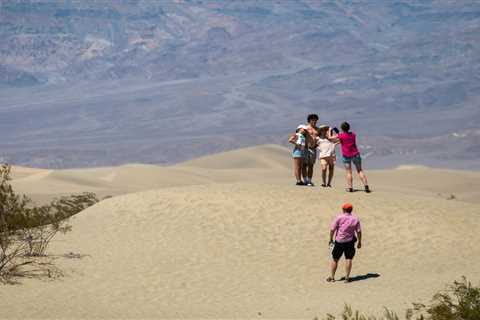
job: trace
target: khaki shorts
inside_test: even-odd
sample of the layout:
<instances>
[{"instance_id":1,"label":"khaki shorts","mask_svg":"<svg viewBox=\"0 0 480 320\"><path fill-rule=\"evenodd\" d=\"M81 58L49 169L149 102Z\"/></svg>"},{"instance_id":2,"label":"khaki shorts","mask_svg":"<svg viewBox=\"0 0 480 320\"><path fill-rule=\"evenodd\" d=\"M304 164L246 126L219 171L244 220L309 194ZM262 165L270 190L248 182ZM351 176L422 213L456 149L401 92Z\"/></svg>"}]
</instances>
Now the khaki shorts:
<instances>
[{"instance_id":1,"label":"khaki shorts","mask_svg":"<svg viewBox=\"0 0 480 320\"><path fill-rule=\"evenodd\" d=\"M335 156L331 156L329 157L325 157L320 159L320 164L323 165L335 165L336 159L336 157Z\"/></svg>"}]
</instances>

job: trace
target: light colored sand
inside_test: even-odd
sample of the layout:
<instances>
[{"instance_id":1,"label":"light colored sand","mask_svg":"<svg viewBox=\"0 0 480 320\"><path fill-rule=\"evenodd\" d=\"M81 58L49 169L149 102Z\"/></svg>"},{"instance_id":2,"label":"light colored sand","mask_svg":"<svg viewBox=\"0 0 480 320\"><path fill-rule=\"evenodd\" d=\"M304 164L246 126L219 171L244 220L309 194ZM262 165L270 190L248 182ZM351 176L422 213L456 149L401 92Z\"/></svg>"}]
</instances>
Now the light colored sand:
<instances>
[{"instance_id":1,"label":"light colored sand","mask_svg":"<svg viewBox=\"0 0 480 320\"><path fill-rule=\"evenodd\" d=\"M368 177L374 187L381 190L418 196L424 196L441 198L445 199L453 197L457 200L480 204L480 172L461 171L433 169L422 167L405 170L390 170L368 171Z\"/></svg>"},{"instance_id":2,"label":"light colored sand","mask_svg":"<svg viewBox=\"0 0 480 320\"><path fill-rule=\"evenodd\" d=\"M327 312L338 313L346 302L367 312L380 313L384 305L402 313L414 301L428 302L434 292L463 275L477 283L480 279L480 232L480 205L477 198L470 196L480 189L480 174L423 168L367 172L375 192L368 195L362 192L344 193L343 171L339 170L333 189L298 187L292 185L288 150L273 146L246 149L205 158L168 168L140 165L82 170L50 171L42 176L36 170L19 175L15 183L18 188L36 195L52 196L66 192L94 190L112 194L124 194L104 201L72 218L73 232L56 239L49 251L58 258L54 261L65 273L65 277L52 281L22 279L20 285L2 287L0 292L2 317L13 318L157 318L163 317L227 318L322 318ZM328 225L346 199L353 203L363 225L365 241L354 262L353 276L376 272L381 276L348 284L324 282L328 272ZM60 256L69 252L88 255L81 259L68 259ZM445 200L452 192L458 199ZM343 275L343 262L338 274Z\"/></svg>"},{"instance_id":3,"label":"light colored sand","mask_svg":"<svg viewBox=\"0 0 480 320\"><path fill-rule=\"evenodd\" d=\"M290 168L291 164L291 160L288 156L289 150L277 145L264 145L259 147L253 147L241 149L223 153L218 155L208 156L185 162L180 165L182 167L189 167L209 169L270 169L279 169Z\"/></svg>"}]
</instances>

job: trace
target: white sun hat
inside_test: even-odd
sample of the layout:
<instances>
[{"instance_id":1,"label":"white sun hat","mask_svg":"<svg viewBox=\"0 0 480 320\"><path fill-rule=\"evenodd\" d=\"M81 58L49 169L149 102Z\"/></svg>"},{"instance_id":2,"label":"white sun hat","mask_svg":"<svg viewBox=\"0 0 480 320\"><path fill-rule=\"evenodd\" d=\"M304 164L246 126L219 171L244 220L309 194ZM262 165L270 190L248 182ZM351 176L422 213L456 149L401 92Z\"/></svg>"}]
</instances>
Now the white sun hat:
<instances>
[{"instance_id":1,"label":"white sun hat","mask_svg":"<svg viewBox=\"0 0 480 320\"><path fill-rule=\"evenodd\" d=\"M301 124L297 127L297 130L302 129L307 129L307 125Z\"/></svg>"}]
</instances>

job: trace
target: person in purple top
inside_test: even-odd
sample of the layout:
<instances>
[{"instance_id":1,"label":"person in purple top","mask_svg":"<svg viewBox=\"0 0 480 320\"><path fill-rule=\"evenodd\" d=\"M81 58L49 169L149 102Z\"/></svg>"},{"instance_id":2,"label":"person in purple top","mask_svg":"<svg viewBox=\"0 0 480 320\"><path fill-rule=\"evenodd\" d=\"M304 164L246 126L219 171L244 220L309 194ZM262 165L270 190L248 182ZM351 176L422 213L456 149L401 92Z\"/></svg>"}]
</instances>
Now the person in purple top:
<instances>
[{"instance_id":1,"label":"person in purple top","mask_svg":"<svg viewBox=\"0 0 480 320\"><path fill-rule=\"evenodd\" d=\"M337 135L332 136L330 139L335 142L337 141L341 144L342 158L346 170L347 186L347 192L354 192L353 186L352 165L352 161L355 166L359 176L365 187L365 192L370 193L371 191L368 184L367 178L362 168L362 160L358 149L356 143L356 134L350 130L350 126L348 122L343 122L341 125L342 132Z\"/></svg>"},{"instance_id":2,"label":"person in purple top","mask_svg":"<svg viewBox=\"0 0 480 320\"><path fill-rule=\"evenodd\" d=\"M345 203L342 207L343 213L337 216L330 226L330 233L329 246L333 246L332 255L333 259L330 266L331 274L327 279L328 283L335 281L335 275L337 268L339 259L344 255L346 260L346 270L345 281L350 283L350 275L352 267L352 261L356 252L355 247L355 243L358 239L357 248L360 249L362 245L362 234L359 218L352 214L353 206L349 203Z\"/></svg>"}]
</instances>

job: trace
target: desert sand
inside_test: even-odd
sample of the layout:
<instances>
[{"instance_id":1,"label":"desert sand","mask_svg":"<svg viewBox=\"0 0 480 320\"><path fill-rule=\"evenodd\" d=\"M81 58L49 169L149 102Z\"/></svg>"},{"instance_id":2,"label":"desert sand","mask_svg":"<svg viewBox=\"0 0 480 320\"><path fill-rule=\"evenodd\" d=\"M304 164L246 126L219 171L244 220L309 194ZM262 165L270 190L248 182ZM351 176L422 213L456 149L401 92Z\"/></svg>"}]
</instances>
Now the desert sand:
<instances>
[{"instance_id":1,"label":"desert sand","mask_svg":"<svg viewBox=\"0 0 480 320\"><path fill-rule=\"evenodd\" d=\"M26 193L40 203L63 194L87 191L96 192L100 197L113 196L71 218L73 231L56 238L48 252L65 275L55 279L20 279L19 284L2 286L0 292L0 318L297 318L312 319L329 313L338 314L346 303L365 312L381 314L385 305L402 315L412 302L428 302L433 294L464 274L477 285L480 281L480 173L434 169L406 165L393 170L366 171L374 193L355 192L351 194L344 192L344 172L338 166L333 189L294 186L288 149L272 144L223 153L168 167L135 164L118 167L68 170L46 170L15 167L13 174L15 191ZM359 281L327 283L329 258L328 237L329 224L345 201L351 202L363 225L364 246L355 257L352 276ZM342 260L336 277L343 275Z\"/></svg>"}]
</instances>

